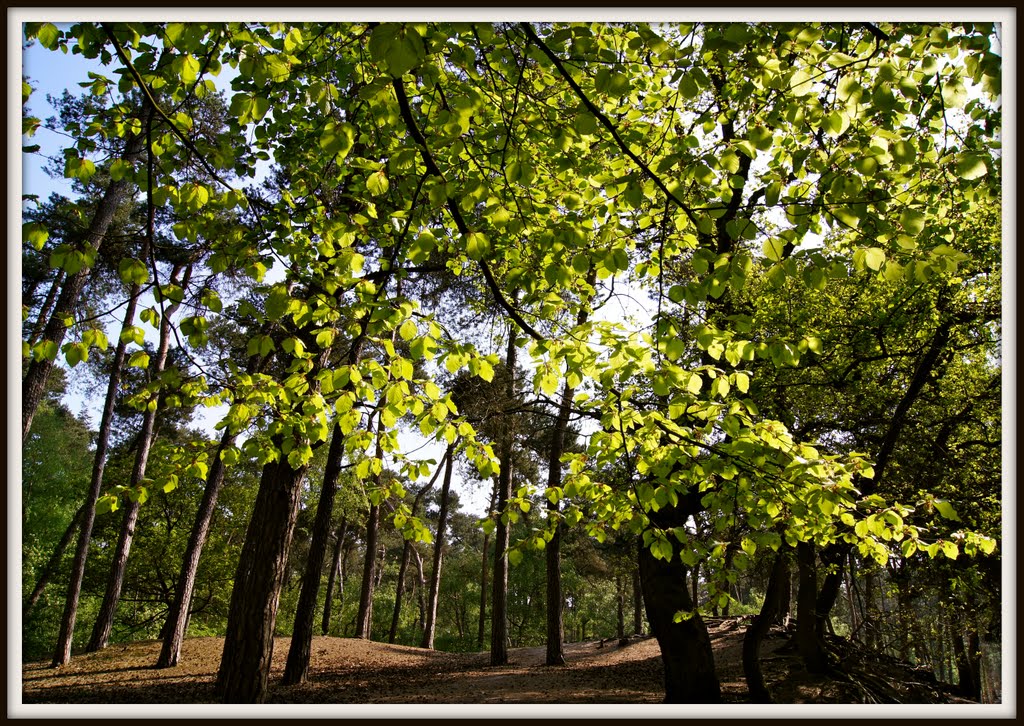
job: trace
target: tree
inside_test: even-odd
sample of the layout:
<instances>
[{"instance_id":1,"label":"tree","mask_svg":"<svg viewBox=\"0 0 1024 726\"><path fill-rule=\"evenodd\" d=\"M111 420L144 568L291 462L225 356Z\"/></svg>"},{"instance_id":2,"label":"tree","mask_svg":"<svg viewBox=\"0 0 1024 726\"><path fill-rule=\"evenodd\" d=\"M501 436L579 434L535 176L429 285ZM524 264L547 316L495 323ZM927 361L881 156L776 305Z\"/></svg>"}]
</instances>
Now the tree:
<instances>
[{"instance_id":1,"label":"tree","mask_svg":"<svg viewBox=\"0 0 1024 726\"><path fill-rule=\"evenodd\" d=\"M765 395L788 368L827 358L843 321L819 331L807 317L761 329L753 318L763 308L787 312L771 294L744 296L765 284L835 291L850 276L899 288L953 275L967 242L955 234L963 219L999 195L999 74L995 26L984 24L443 23L78 25L67 32L34 23L25 30L55 48L64 43L116 66L167 126L167 165L198 164L207 177L163 189L168 205L200 212L176 228L185 239L216 221L207 267L214 277L233 269L259 282L272 268L280 276L252 306L253 317L271 330L251 333L248 352L279 355L280 371L261 377L234 370L208 400L231 394L230 420L258 413L260 425L246 445L265 468L237 579L220 682L228 700L263 699L282 573L290 545L302 470L336 425L344 428L375 517L384 501L402 501L403 483L423 475L396 435L403 426L440 445L455 443L485 480L497 475L492 661L503 663L507 622L503 593L509 555L547 544L550 527L520 526L523 542L506 541L507 529L543 495L552 515L600 542L619 531L640 539L639 568L650 627L662 647L668 701L715 700L719 690L697 595L703 582L712 608L729 604L728 583L760 553L789 546L804 554L803 626L818 640L839 590L838 568L811 594L811 570L846 546L886 563L912 546L931 556L991 551L996 542L982 531L942 528L945 505L934 505L911 519L903 491L872 486L872 474L889 476L911 414L932 390L920 381L963 331L991 330L991 318L958 322L956 307L945 307L916 347L908 385L890 401L879 446L846 445L773 407ZM440 370L494 380L498 346L504 347L509 398L555 397L564 382L574 391L573 414L592 422L584 451L564 453L561 485L548 488L519 475L507 406L504 435L491 437L436 382ZM225 138L248 140L236 145L192 142L152 88L165 83L179 103L225 62L236 67ZM501 333L487 337L425 290L441 270L464 279L480 317ZM594 300L613 299L625 290L650 297L652 314L638 324L578 316ZM326 364L341 327L347 340L366 340L375 354L335 369ZM261 191L235 189L224 175L250 176L273 154L275 170ZM374 582L376 520L367 529L367 582ZM185 327L200 341L209 303ZM358 630L367 635L371 601L363 597ZM966 441L967 427L953 426L946 441ZM219 219L212 207L239 210L239 219ZM169 62L154 68L157 44L166 48ZM372 413L377 431L358 427Z\"/></svg>"}]
</instances>

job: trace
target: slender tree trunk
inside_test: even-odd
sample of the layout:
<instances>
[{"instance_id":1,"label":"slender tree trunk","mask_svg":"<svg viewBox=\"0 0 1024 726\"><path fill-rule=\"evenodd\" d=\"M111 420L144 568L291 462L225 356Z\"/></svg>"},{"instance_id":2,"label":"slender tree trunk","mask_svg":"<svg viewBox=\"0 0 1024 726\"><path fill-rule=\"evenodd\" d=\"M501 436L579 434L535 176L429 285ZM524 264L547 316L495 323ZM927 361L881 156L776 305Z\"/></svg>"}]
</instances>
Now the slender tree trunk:
<instances>
[{"instance_id":1,"label":"slender tree trunk","mask_svg":"<svg viewBox=\"0 0 1024 726\"><path fill-rule=\"evenodd\" d=\"M39 576L31 594L23 605L23 621L26 620L41 596L44 589L57 570L69 545L75 534L79 529L85 513L85 504L79 507L54 550L46 565Z\"/></svg>"},{"instance_id":2,"label":"slender tree trunk","mask_svg":"<svg viewBox=\"0 0 1024 726\"><path fill-rule=\"evenodd\" d=\"M42 340L51 341L59 348L67 331L64 320L77 306L83 290L91 272L91 268L86 267L67 278L62 287L55 306L42 333ZM111 180L95 211L86 234L85 244L88 249L95 251L99 250L118 209L129 197L134 183L128 180L115 181ZM50 358L39 358L29 363L22 385L22 430L23 442L27 438L35 412L43 396L47 380L54 363ZM121 159L134 163L139 160L147 147L145 134L128 136ZM146 103L141 114L142 125L148 131L154 112L150 104ZM70 656L62 658L59 653L54 663L59 665L67 662Z\"/></svg>"},{"instance_id":3,"label":"slender tree trunk","mask_svg":"<svg viewBox=\"0 0 1024 726\"><path fill-rule=\"evenodd\" d=\"M633 581L633 626L634 634L643 635L643 595L639 567L633 569L632 583Z\"/></svg>"},{"instance_id":4,"label":"slender tree trunk","mask_svg":"<svg viewBox=\"0 0 1024 726\"><path fill-rule=\"evenodd\" d=\"M333 602L333 590L336 579L341 575L341 557L344 547L344 542L347 532L347 518L343 518L336 534L336 540L326 589L321 631L324 636L329 634Z\"/></svg>"},{"instance_id":5,"label":"slender tree trunk","mask_svg":"<svg viewBox=\"0 0 1024 726\"><path fill-rule=\"evenodd\" d=\"M788 570L785 563L786 553L780 549L776 554L761 610L747 629L744 636L742 654L744 671L751 699L754 703L770 703L772 699L764 681L760 663L760 651L762 643L772 624L776 621L782 598L783 588L788 586Z\"/></svg>"},{"instance_id":6,"label":"slender tree trunk","mask_svg":"<svg viewBox=\"0 0 1024 726\"><path fill-rule=\"evenodd\" d=\"M404 540L403 547L396 587L396 593L391 624L389 631L388 642L393 644L397 636L398 627L400 618L406 572L408 567L410 556L410 544L409 540Z\"/></svg>"},{"instance_id":7,"label":"slender tree trunk","mask_svg":"<svg viewBox=\"0 0 1024 726\"><path fill-rule=\"evenodd\" d=\"M483 648L486 623L488 580L488 559L489 535L485 533L483 540L481 560L480 597L478 631L478 648ZM488 508L488 515L493 516L497 493L497 478L495 478Z\"/></svg>"},{"instance_id":8,"label":"slender tree trunk","mask_svg":"<svg viewBox=\"0 0 1024 726\"><path fill-rule=\"evenodd\" d=\"M378 551L377 541L379 521L379 506L371 505L369 511L366 527L366 548L358 612L354 637L361 639L372 639L372 611L374 587L376 576L376 563Z\"/></svg>"},{"instance_id":9,"label":"slender tree trunk","mask_svg":"<svg viewBox=\"0 0 1024 726\"><path fill-rule=\"evenodd\" d=\"M454 455L454 445L449 445L445 455L444 465L445 470L440 500L440 507L437 531L434 545L430 587L426 609L426 614L422 644L422 648L433 649L435 636L437 611L445 535L447 525L449 496Z\"/></svg>"},{"instance_id":10,"label":"slender tree trunk","mask_svg":"<svg viewBox=\"0 0 1024 726\"><path fill-rule=\"evenodd\" d=\"M492 589L491 638L490 665L495 666L508 664L508 626L507 622L508 562L508 550L510 539L509 521L506 512L511 496L513 433L509 423L503 434L500 458L500 470L498 478L497 511L499 515L495 530L495 553ZM506 398L510 405L515 399L516 388L515 379L516 357L515 333L510 324L506 360L508 379Z\"/></svg>"},{"instance_id":11,"label":"slender tree trunk","mask_svg":"<svg viewBox=\"0 0 1024 726\"><path fill-rule=\"evenodd\" d=\"M615 579L616 589L617 623L617 637L621 643L625 638L625 590L621 574L617 574Z\"/></svg>"},{"instance_id":12,"label":"slender tree trunk","mask_svg":"<svg viewBox=\"0 0 1024 726\"><path fill-rule=\"evenodd\" d=\"M212 458L203 495L190 535L176 587L173 603L168 613L163 630L161 651L156 664L157 668L173 667L179 663L181 649L185 636L200 558L206 542L225 474L225 467L221 457L222 453L235 443L236 435L226 429Z\"/></svg>"},{"instance_id":13,"label":"slender tree trunk","mask_svg":"<svg viewBox=\"0 0 1024 726\"><path fill-rule=\"evenodd\" d=\"M426 619L426 602L425 598L426 588L426 581L423 563L423 559L418 551L417 547L414 544L411 548L411 553L416 566L417 580L415 584L415 589L417 597L418 611L418 618L414 625L417 628L421 628L425 625Z\"/></svg>"},{"instance_id":14,"label":"slender tree trunk","mask_svg":"<svg viewBox=\"0 0 1024 726\"><path fill-rule=\"evenodd\" d=\"M312 537L303 578L283 680L284 685L295 685L305 682L308 672L315 616L315 611L333 514L333 507L338 489L343 457L345 436L339 426L335 425L328 451L324 476L314 521Z\"/></svg>"},{"instance_id":15,"label":"slender tree trunk","mask_svg":"<svg viewBox=\"0 0 1024 726\"><path fill-rule=\"evenodd\" d=\"M120 534L114 554L104 597L86 651L91 652L103 649L108 645L120 596L139 512L140 505L137 500L130 500L125 507ZM136 490L141 486L145 477L149 456L156 434L157 405L145 411L141 432L137 439L137 451L131 477L131 489ZM171 327L170 319L180 305L172 304L165 309L161 318L159 344L154 364L154 378L159 378L165 367L170 343ZM192 268L189 264L180 285L183 289L187 288ZM170 277L176 284L180 267L176 266Z\"/></svg>"},{"instance_id":16,"label":"slender tree trunk","mask_svg":"<svg viewBox=\"0 0 1024 726\"><path fill-rule=\"evenodd\" d=\"M266 696L279 600L286 573L290 546L299 508L302 484L307 468L292 469L286 457L264 465L252 515L235 575L223 652L215 689L224 703L262 703Z\"/></svg>"}]
</instances>

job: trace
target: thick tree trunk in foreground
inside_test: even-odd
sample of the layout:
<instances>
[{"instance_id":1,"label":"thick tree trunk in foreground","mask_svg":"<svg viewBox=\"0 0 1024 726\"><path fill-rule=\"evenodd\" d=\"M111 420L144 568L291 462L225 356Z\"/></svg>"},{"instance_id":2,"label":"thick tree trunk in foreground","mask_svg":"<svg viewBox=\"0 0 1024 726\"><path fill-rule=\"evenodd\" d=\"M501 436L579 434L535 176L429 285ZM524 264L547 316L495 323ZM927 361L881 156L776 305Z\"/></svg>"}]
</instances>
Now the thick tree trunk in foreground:
<instances>
[{"instance_id":1,"label":"thick tree trunk in foreground","mask_svg":"<svg viewBox=\"0 0 1024 726\"><path fill-rule=\"evenodd\" d=\"M216 685L217 692L224 703L261 703L265 698L274 644L273 640L280 594L285 578L289 551L300 502L301 485L307 468L293 469L284 458L264 466L253 512L236 572L229 613L223 653Z\"/></svg>"},{"instance_id":2,"label":"thick tree trunk in foreground","mask_svg":"<svg viewBox=\"0 0 1024 726\"><path fill-rule=\"evenodd\" d=\"M764 681L760 663L760 651L763 640L772 625L777 619L782 600L782 593L784 586L788 586L788 571L785 561L785 552L781 550L776 553L760 614L756 616L744 635L742 655L744 672L751 700L756 703L770 703L772 699Z\"/></svg>"},{"instance_id":3,"label":"thick tree trunk in foreground","mask_svg":"<svg viewBox=\"0 0 1024 726\"><path fill-rule=\"evenodd\" d=\"M705 623L696 611L687 586L687 571L680 559L677 544L671 562L656 559L647 547L640 547L639 566L648 620L660 647L665 679L665 703L718 703L721 699L719 682L716 674L711 644ZM677 623L673 619L677 611L692 612L692 617Z\"/></svg>"},{"instance_id":4,"label":"thick tree trunk in foreground","mask_svg":"<svg viewBox=\"0 0 1024 726\"><path fill-rule=\"evenodd\" d=\"M175 667L179 663L181 649L185 636L200 558L206 542L225 473L225 467L220 454L235 443L236 435L226 429L212 457L205 488L190 535L176 587L174 601L169 611L162 633L162 645L156 668Z\"/></svg>"},{"instance_id":5,"label":"thick tree trunk in foreground","mask_svg":"<svg viewBox=\"0 0 1024 726\"><path fill-rule=\"evenodd\" d=\"M322 635L329 635L333 604L333 591L336 579L341 577L341 559L348 527L347 518L343 517L342 521L336 533L336 539L326 590L321 629ZM342 586L339 581L339 594L342 590Z\"/></svg>"},{"instance_id":6,"label":"thick tree trunk in foreground","mask_svg":"<svg viewBox=\"0 0 1024 726\"><path fill-rule=\"evenodd\" d=\"M333 507L337 492L342 464L345 436L336 424L331 438L323 481L316 511L311 542L302 583L283 680L284 685L293 685L305 682L308 672L316 606L333 514Z\"/></svg>"},{"instance_id":7,"label":"thick tree trunk in foreground","mask_svg":"<svg viewBox=\"0 0 1024 726\"><path fill-rule=\"evenodd\" d=\"M448 515L448 504L454 455L454 445L449 445L445 455L444 466L444 475L440 499L440 506L438 524L433 553L433 560L429 593L426 608L423 637L421 647L433 650L435 634L437 610L443 554Z\"/></svg>"}]
</instances>

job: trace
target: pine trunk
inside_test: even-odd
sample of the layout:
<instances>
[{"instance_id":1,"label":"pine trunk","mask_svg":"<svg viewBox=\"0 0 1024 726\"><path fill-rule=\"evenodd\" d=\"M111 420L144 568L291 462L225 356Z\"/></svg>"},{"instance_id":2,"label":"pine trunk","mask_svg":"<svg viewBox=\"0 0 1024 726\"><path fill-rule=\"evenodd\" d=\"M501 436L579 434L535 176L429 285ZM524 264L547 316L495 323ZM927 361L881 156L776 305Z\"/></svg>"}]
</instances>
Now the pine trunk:
<instances>
[{"instance_id":1,"label":"pine trunk","mask_svg":"<svg viewBox=\"0 0 1024 726\"><path fill-rule=\"evenodd\" d=\"M435 636L437 611L445 535L445 530L447 526L449 496L454 456L454 448L451 444L446 451L444 464L445 470L440 500L440 507L436 538L434 545L430 587L426 609L426 613L422 643L422 648L433 649Z\"/></svg>"},{"instance_id":2,"label":"pine trunk","mask_svg":"<svg viewBox=\"0 0 1024 726\"><path fill-rule=\"evenodd\" d=\"M785 563L785 553L781 549L776 554L761 610L747 629L744 636L742 652L743 666L751 701L755 703L772 703L771 695L764 682L760 661L761 645L771 626L777 619L782 599L783 588L788 586L788 570Z\"/></svg>"},{"instance_id":3,"label":"pine trunk","mask_svg":"<svg viewBox=\"0 0 1024 726\"><path fill-rule=\"evenodd\" d=\"M225 469L221 456L222 452L234 444L237 435L226 430L212 458L203 495L190 535L176 587L173 604L169 611L163 630L161 651L156 666L158 668L172 667L178 664L187 626L199 563L209 532L221 486L224 479Z\"/></svg>"},{"instance_id":4,"label":"pine trunk","mask_svg":"<svg viewBox=\"0 0 1024 726\"><path fill-rule=\"evenodd\" d=\"M334 502L338 489L343 457L345 436L336 424L330 443L324 476L316 511L311 542L304 573L283 680L284 685L294 685L302 683L307 679L316 608L324 562L330 533Z\"/></svg>"},{"instance_id":5,"label":"pine trunk","mask_svg":"<svg viewBox=\"0 0 1024 726\"><path fill-rule=\"evenodd\" d=\"M306 472L305 466L294 470L283 456L282 460L264 465L256 501L235 575L223 652L216 687L217 692L224 703L260 703L265 700L274 642L274 635L279 599L287 568L289 550L300 503L301 485Z\"/></svg>"},{"instance_id":6,"label":"pine trunk","mask_svg":"<svg viewBox=\"0 0 1024 726\"><path fill-rule=\"evenodd\" d=\"M495 666L508 664L508 610L507 605L508 583L508 549L510 540L509 521L505 515L511 496L513 433L509 424L504 432L501 451L497 490L497 506L498 518L495 530L495 550L492 589L491 638L490 665ZM515 398L515 383L516 351L514 330L510 326L506 360L508 380L506 399L510 404Z\"/></svg>"},{"instance_id":7,"label":"pine trunk","mask_svg":"<svg viewBox=\"0 0 1024 726\"><path fill-rule=\"evenodd\" d=\"M336 579L341 576L341 558L344 547L344 542L347 532L347 518L343 518L341 524L336 533L336 540L326 589L321 631L324 636L329 634L332 615L333 599L333 591Z\"/></svg>"}]
</instances>

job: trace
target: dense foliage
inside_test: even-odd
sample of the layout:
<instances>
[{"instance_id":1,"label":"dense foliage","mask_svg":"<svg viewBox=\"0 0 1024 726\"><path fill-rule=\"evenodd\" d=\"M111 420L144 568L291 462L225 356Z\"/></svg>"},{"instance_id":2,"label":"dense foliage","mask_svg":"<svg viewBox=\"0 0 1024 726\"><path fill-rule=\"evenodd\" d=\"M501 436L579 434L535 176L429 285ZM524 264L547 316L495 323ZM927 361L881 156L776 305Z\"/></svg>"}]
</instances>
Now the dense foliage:
<instances>
[{"instance_id":1,"label":"dense foliage","mask_svg":"<svg viewBox=\"0 0 1024 726\"><path fill-rule=\"evenodd\" d=\"M830 627L926 663L957 663L964 684L984 642L998 641L1001 510L1001 100L998 26L980 23L483 24L441 23L158 23L25 25L26 37L49 49L101 61L81 101L64 101L64 175L79 181L80 200L52 199L26 211L23 287L26 445L82 435L28 394L58 357L75 375L118 338L125 347L122 408L94 536L101 544L119 537L110 511L143 503L115 638L159 635L204 488L216 501L193 602L190 634L229 632L226 654L255 627L244 614L259 611L263 629L288 635L305 587L321 609L326 594L302 578L308 560L335 569L332 632L384 637L394 623L399 641L420 645L434 537L445 538L436 647L481 647L493 559L511 564L507 596L496 599L512 646L545 641L545 547L561 546L566 637L623 636L639 621L638 549L649 625L663 647L669 701L709 696L684 688L673 665L680 642L701 650L701 614L757 609L774 586L773 564L799 552L801 590ZM78 506L89 477L86 461L72 471L25 456L26 578ZM462 479L494 485L491 509L479 523L453 505L443 533L435 477L450 446ZM259 658L249 672L222 665L224 698L259 700L267 685ZM134 295L141 309L119 332L98 312L98 300L116 310ZM97 234L98 211L125 183L139 193L121 198L117 219ZM200 408L218 413L213 439L186 424ZM887 635L875 627L880 606L901 624ZM927 630L911 653L910 621ZM43 292L70 289L63 309ZM630 296L642 304L632 317L619 313ZM511 547L487 552L508 527ZM58 474L67 493L51 506ZM348 583L362 573L362 603Z\"/></svg>"}]
</instances>

